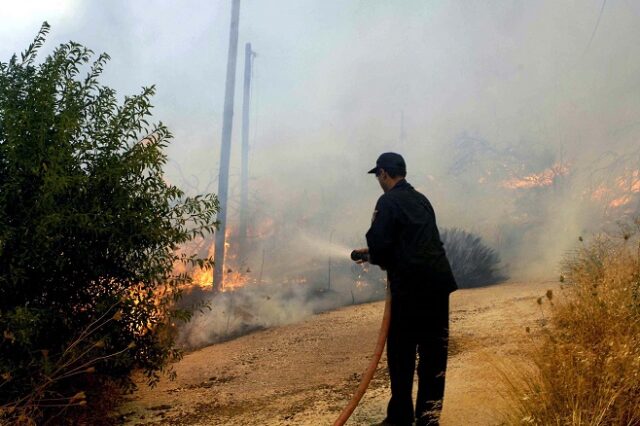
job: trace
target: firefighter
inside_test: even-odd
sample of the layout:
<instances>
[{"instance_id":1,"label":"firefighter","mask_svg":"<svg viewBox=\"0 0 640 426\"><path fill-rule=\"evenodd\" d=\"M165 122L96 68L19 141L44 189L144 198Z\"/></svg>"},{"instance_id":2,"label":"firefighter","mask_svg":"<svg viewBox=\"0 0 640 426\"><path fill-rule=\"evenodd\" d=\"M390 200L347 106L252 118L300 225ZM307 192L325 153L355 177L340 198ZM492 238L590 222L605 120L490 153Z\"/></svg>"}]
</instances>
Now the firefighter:
<instances>
[{"instance_id":1,"label":"firefighter","mask_svg":"<svg viewBox=\"0 0 640 426\"><path fill-rule=\"evenodd\" d=\"M386 271L391 294L391 319L387 344L387 357L391 391L386 418L380 425L412 425L415 417L416 425L438 425L444 393L447 360L449 309L449 294L456 290L457 286L438 231L434 210L428 199L416 190L406 181L406 163L400 154L388 152L379 156L375 167L368 172L375 175L384 193L378 200L372 218L371 226L366 235L367 247L355 251L368 254L370 263L377 265ZM413 378L416 365L417 353L418 389L415 410L412 399Z\"/></svg>"}]
</instances>

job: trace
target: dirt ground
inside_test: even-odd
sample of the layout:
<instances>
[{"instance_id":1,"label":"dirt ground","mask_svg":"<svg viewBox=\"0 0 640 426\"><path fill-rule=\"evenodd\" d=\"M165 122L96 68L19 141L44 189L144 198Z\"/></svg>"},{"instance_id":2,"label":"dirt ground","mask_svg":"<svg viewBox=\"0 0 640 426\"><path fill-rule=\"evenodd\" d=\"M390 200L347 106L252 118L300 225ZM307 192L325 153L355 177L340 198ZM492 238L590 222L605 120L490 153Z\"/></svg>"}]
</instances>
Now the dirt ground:
<instances>
[{"instance_id":1,"label":"dirt ground","mask_svg":"<svg viewBox=\"0 0 640 426\"><path fill-rule=\"evenodd\" d=\"M175 381L163 379L156 388L149 389L141 379L140 389L121 408L124 424L190 425L331 425L350 398L373 352L385 302L376 302L316 315L301 323L261 331L187 354L175 367L178 376ZM549 289L558 290L558 284L551 282L509 283L479 289L460 290L451 295L451 339L449 365L442 421L442 425L498 425L506 403L500 397L502 386L497 368L521 359L523 346L539 330L546 314L535 301ZM370 425L384 418L389 392L385 355L366 394L347 425ZM524 331L530 326L531 334Z\"/></svg>"}]
</instances>

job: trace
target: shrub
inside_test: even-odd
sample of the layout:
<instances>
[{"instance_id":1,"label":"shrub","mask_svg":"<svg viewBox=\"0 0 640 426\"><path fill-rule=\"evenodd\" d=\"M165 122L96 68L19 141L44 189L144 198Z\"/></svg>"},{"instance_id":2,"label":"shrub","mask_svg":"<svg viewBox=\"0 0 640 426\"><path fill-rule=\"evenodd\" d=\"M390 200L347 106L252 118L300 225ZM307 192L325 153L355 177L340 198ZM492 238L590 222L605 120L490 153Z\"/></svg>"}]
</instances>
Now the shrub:
<instances>
[{"instance_id":1,"label":"shrub","mask_svg":"<svg viewBox=\"0 0 640 426\"><path fill-rule=\"evenodd\" d=\"M213 232L218 204L214 194L187 198L182 191L164 180L162 168L167 159L163 151L172 136L163 123L148 124L154 87L143 88L140 94L127 97L119 105L115 91L98 83L98 79L109 56L102 54L91 64L92 51L74 42L59 45L39 66L34 61L50 27L45 22L31 46L19 58L15 55L6 63L0 63L0 331L0 420L41 420L59 414L59 410L93 404L90 395L98 395L102 385L116 385L120 389L132 389L131 371L142 368L152 385L170 360L180 356L173 343L172 323L189 318L189 312L174 309L182 285L191 281L187 275L173 273L176 262L211 267L211 260L181 254L176 250L195 236Z\"/></svg>"},{"instance_id":2,"label":"shrub","mask_svg":"<svg viewBox=\"0 0 640 426\"><path fill-rule=\"evenodd\" d=\"M638 236L627 235L622 241L609 236L599 236L575 252L564 262L563 279L567 284L564 302L554 304L550 324L541 336L539 344L532 348L533 368L519 377L512 378L512 410L507 421L512 424L613 425L640 425L640 301L637 294L640 289L640 244ZM635 223L640 229L640 222Z\"/></svg>"},{"instance_id":3,"label":"shrub","mask_svg":"<svg viewBox=\"0 0 640 426\"><path fill-rule=\"evenodd\" d=\"M482 286L492 284L500 281L506 279L500 268L500 258L494 249L490 248L483 242L481 237L458 228L450 228L442 230L441 237L456 280L460 288L469 288Z\"/></svg>"}]
</instances>

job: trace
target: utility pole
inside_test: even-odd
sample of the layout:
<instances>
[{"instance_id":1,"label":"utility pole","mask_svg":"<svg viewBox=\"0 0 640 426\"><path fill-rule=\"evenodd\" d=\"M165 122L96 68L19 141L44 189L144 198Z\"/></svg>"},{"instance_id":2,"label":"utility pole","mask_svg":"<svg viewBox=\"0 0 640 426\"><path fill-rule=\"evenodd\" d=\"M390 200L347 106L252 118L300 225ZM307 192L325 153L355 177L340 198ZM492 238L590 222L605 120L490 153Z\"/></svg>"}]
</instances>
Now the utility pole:
<instances>
[{"instance_id":1,"label":"utility pole","mask_svg":"<svg viewBox=\"0 0 640 426\"><path fill-rule=\"evenodd\" d=\"M242 130L242 145L241 168L241 192L240 215L240 241L239 250L241 263L247 260L248 219L248 173L249 151L250 98L251 90L252 63L255 52L252 51L251 43L246 43L245 47L244 80Z\"/></svg>"},{"instance_id":2,"label":"utility pole","mask_svg":"<svg viewBox=\"0 0 640 426\"><path fill-rule=\"evenodd\" d=\"M223 284L227 215L228 210L227 206L229 181L228 183L231 144L234 98L236 64L238 41L238 35L240 0L232 0L232 5L230 31L224 105L220 163L218 193L220 208L217 218L220 224L215 237L214 270L214 276L213 287L215 291L221 291Z\"/></svg>"}]
</instances>

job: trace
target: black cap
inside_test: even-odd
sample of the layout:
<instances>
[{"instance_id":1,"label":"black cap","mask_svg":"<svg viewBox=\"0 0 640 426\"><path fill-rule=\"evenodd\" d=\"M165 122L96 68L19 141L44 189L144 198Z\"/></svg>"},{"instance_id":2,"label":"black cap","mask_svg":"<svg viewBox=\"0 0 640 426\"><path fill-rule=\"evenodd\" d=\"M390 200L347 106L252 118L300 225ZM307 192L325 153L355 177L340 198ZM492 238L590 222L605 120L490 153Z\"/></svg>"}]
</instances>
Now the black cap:
<instances>
[{"instance_id":1,"label":"black cap","mask_svg":"<svg viewBox=\"0 0 640 426\"><path fill-rule=\"evenodd\" d=\"M403 157L399 154L391 152L387 152L380 155L376 162L376 166L367 173L377 173L380 168L388 171L392 171L400 173L406 173L406 165Z\"/></svg>"}]
</instances>

